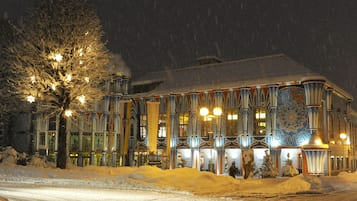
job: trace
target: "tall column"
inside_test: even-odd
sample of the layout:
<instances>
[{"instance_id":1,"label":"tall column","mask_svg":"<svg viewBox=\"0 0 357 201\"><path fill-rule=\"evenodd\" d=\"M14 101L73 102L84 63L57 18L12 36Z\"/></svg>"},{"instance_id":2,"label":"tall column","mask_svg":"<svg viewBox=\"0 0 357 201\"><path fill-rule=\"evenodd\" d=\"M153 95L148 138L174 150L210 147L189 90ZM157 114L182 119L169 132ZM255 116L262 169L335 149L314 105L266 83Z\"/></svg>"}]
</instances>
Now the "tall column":
<instances>
[{"instance_id":1,"label":"tall column","mask_svg":"<svg viewBox=\"0 0 357 201\"><path fill-rule=\"evenodd\" d=\"M223 167L224 155L223 151L224 141L224 133L222 133L222 115L218 115L217 117L216 115L216 124L214 132L214 146L216 150L217 155L216 164L216 174L218 175L223 174ZM223 95L224 95L222 90L217 90L215 91L214 92L214 103L215 107L220 107L223 111Z\"/></svg>"},{"instance_id":2,"label":"tall column","mask_svg":"<svg viewBox=\"0 0 357 201\"><path fill-rule=\"evenodd\" d=\"M78 155L77 166L82 167L83 165L83 152L82 154L83 147L83 135L85 114L86 113L82 112L80 114L79 126L78 124L79 128L79 146Z\"/></svg>"},{"instance_id":3,"label":"tall column","mask_svg":"<svg viewBox=\"0 0 357 201\"><path fill-rule=\"evenodd\" d=\"M106 114L103 114L103 120L101 121L102 125L103 137L103 143L101 159L101 166L106 166L107 164L106 156L107 154L107 146L108 148L107 139L107 128L106 123L107 125L108 117L110 115Z\"/></svg>"},{"instance_id":4,"label":"tall column","mask_svg":"<svg viewBox=\"0 0 357 201\"><path fill-rule=\"evenodd\" d=\"M42 122L41 115L38 113L35 114L36 124L36 131L35 129L36 135L35 151L36 156L37 155L39 155L39 150L40 136L41 120ZM56 145L58 148L57 142L56 140ZM56 134L56 138L57 140L57 136ZM54 150L57 151L57 149Z\"/></svg>"},{"instance_id":5,"label":"tall column","mask_svg":"<svg viewBox=\"0 0 357 201\"><path fill-rule=\"evenodd\" d=\"M318 122L319 124L319 118L318 113L321 106L322 98L322 94L325 81L306 81L302 84L304 85L305 93L305 102L308 110L309 124L309 128L311 132L312 135L319 135L319 133L317 133L317 131L319 127Z\"/></svg>"},{"instance_id":6,"label":"tall column","mask_svg":"<svg viewBox=\"0 0 357 201\"><path fill-rule=\"evenodd\" d=\"M353 156L353 155L349 153L355 153L350 151L351 147L350 145L351 143L351 120L352 104L352 100L347 100L346 103L346 130L347 138L345 142L346 146L345 144L344 150L347 147L346 153L347 157L346 162L348 165L348 171L351 171L351 160Z\"/></svg>"},{"instance_id":7,"label":"tall column","mask_svg":"<svg viewBox=\"0 0 357 201\"><path fill-rule=\"evenodd\" d=\"M308 145L303 145L304 152L306 156L308 170L306 171L310 174L316 174L320 175L325 173L324 168L326 161L327 156L328 144L323 144L319 133L318 132L319 124L318 126L319 114L319 107L321 107L322 98L322 94L324 87L325 81L320 80L316 81L315 80L311 81L307 81L303 82L304 87L305 91L305 101L308 111L309 127L311 134L310 140Z\"/></svg>"},{"instance_id":8,"label":"tall column","mask_svg":"<svg viewBox=\"0 0 357 201\"><path fill-rule=\"evenodd\" d=\"M170 154L170 169L173 169L176 165L176 140L177 136L175 136L176 114L176 95L172 94L169 97L169 101L170 109L169 107L170 113L170 143L171 147Z\"/></svg>"},{"instance_id":9,"label":"tall column","mask_svg":"<svg viewBox=\"0 0 357 201\"><path fill-rule=\"evenodd\" d=\"M195 168L199 170L200 165L199 162L199 141L200 139L197 132L197 116L198 104L198 100L199 94L194 92L195 93L191 93L190 96L191 102L190 100L191 106L190 121L190 130L189 135L190 133L191 149L191 160L192 168Z\"/></svg>"},{"instance_id":10,"label":"tall column","mask_svg":"<svg viewBox=\"0 0 357 201\"><path fill-rule=\"evenodd\" d=\"M326 91L326 102L327 118L327 129L328 135L327 142L334 141L333 131L331 125L330 126L331 119L332 103L332 90L331 88L327 88Z\"/></svg>"},{"instance_id":11,"label":"tall column","mask_svg":"<svg viewBox=\"0 0 357 201\"><path fill-rule=\"evenodd\" d=\"M120 123L119 110L120 106L119 102L121 98L120 94L119 96L115 96L113 101L113 143L111 144L112 156L112 166L115 167L117 166L117 159L118 141L118 136L120 132Z\"/></svg>"},{"instance_id":12,"label":"tall column","mask_svg":"<svg viewBox=\"0 0 357 201\"><path fill-rule=\"evenodd\" d=\"M240 103L242 112L243 126L243 131L242 142L241 142L244 147L247 147L249 142L248 125L248 115L250 104L250 88L241 88L240 91Z\"/></svg>"},{"instance_id":13,"label":"tall column","mask_svg":"<svg viewBox=\"0 0 357 201\"><path fill-rule=\"evenodd\" d=\"M58 147L59 131L59 126L60 116L58 115L56 115L56 127L55 142L55 149L54 153L55 157L55 162L57 165L57 161Z\"/></svg>"},{"instance_id":14,"label":"tall column","mask_svg":"<svg viewBox=\"0 0 357 201\"><path fill-rule=\"evenodd\" d=\"M95 165L95 133L97 129L97 124L96 119L97 113L93 112L92 113L91 117L92 121L92 130L91 145L90 162L91 165Z\"/></svg>"},{"instance_id":15,"label":"tall column","mask_svg":"<svg viewBox=\"0 0 357 201\"><path fill-rule=\"evenodd\" d=\"M332 126L330 123L331 123L331 119L332 103L332 91L334 91L330 88L327 88L325 92L326 92L326 112L327 120L326 124L327 132L327 137L326 142L329 143L333 141L334 143L334 136ZM332 163L331 162L331 150L329 150L327 159L328 161L328 175L331 176L331 169L334 164Z\"/></svg>"},{"instance_id":16,"label":"tall column","mask_svg":"<svg viewBox=\"0 0 357 201\"><path fill-rule=\"evenodd\" d=\"M276 132L276 121L277 107L277 103L279 87L277 85L273 85L268 87L269 101L269 107L271 118L271 136L273 141L274 141Z\"/></svg>"}]
</instances>

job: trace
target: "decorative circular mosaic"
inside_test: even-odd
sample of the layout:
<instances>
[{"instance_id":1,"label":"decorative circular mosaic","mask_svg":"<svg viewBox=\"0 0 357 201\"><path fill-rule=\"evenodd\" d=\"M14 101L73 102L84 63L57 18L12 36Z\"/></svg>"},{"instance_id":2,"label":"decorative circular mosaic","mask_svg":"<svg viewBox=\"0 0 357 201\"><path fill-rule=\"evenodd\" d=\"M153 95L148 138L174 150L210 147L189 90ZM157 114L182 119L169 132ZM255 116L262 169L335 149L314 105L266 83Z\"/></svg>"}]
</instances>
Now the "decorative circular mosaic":
<instances>
[{"instance_id":1,"label":"decorative circular mosaic","mask_svg":"<svg viewBox=\"0 0 357 201\"><path fill-rule=\"evenodd\" d=\"M304 89L297 87L289 87L289 88L280 89L278 97L277 118L277 128L275 136L276 140L280 141L281 145L290 146L299 146L309 138L308 121L308 115L306 106L304 104Z\"/></svg>"},{"instance_id":2,"label":"decorative circular mosaic","mask_svg":"<svg viewBox=\"0 0 357 201\"><path fill-rule=\"evenodd\" d=\"M307 116L306 109L303 105L298 103L294 101L291 101L291 102L287 104L281 105L277 108L277 122L280 126L279 125L280 129L284 129L287 132L296 131L303 128L305 123L307 122Z\"/></svg>"}]
</instances>

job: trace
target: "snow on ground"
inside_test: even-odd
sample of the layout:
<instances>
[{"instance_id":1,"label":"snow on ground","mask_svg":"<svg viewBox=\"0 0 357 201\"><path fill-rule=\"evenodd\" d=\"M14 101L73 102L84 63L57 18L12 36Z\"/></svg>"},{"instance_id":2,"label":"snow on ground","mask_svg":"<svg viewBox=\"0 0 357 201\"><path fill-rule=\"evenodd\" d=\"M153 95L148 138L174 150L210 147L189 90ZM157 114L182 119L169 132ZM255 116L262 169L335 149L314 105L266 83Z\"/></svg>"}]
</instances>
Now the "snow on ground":
<instances>
[{"instance_id":1,"label":"snow on ground","mask_svg":"<svg viewBox=\"0 0 357 201\"><path fill-rule=\"evenodd\" d=\"M34 185L46 185L64 187L79 187L114 188L123 190L143 190L161 192L176 192L201 196L220 197L240 197L256 195L273 196L285 194L314 193L326 193L346 191L357 191L357 173L342 173L337 176L328 177L324 176L319 177L301 174L294 177L282 177L267 179L249 179L245 180L241 178L235 179L229 176L218 176L210 172L201 172L191 168L180 168L169 170L165 170L152 166L130 167L120 167L116 168L110 167L89 166L85 167L71 167L65 170L56 168L51 165L45 165L42 163L31 163L26 166L18 165L7 162L5 163L0 163L0 183L6 183L19 186L27 184Z\"/></svg>"}]
</instances>

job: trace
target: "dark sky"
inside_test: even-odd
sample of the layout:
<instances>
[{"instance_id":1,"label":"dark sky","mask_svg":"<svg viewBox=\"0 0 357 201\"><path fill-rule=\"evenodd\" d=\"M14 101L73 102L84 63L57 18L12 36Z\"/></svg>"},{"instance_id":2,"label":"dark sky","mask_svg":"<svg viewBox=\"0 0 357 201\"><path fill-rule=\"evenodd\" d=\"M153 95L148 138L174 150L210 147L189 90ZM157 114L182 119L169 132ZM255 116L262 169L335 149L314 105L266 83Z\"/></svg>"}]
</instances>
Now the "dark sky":
<instances>
[{"instance_id":1,"label":"dark sky","mask_svg":"<svg viewBox=\"0 0 357 201\"><path fill-rule=\"evenodd\" d=\"M91 0L96 7L106 33L105 38L108 42L108 48L115 53L120 53L132 71L135 77L147 71L188 66L196 63L195 58L203 56L214 55L226 60L234 60L243 58L260 56L277 53L285 53L293 59L311 69L324 75L348 91L357 98L357 0L263 0L259 1L251 0ZM36 0L0 0L0 13L6 12L10 19L23 14Z\"/></svg>"}]
</instances>

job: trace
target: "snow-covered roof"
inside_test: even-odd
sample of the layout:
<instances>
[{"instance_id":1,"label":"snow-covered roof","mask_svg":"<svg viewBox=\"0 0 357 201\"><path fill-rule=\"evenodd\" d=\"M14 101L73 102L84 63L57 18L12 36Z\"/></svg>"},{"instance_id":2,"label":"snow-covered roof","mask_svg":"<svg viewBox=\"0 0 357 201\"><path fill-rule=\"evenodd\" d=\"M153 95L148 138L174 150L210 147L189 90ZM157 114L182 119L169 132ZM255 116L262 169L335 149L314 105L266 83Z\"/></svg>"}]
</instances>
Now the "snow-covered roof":
<instances>
[{"instance_id":1,"label":"snow-covered roof","mask_svg":"<svg viewBox=\"0 0 357 201\"><path fill-rule=\"evenodd\" d=\"M107 65L108 70L112 72L110 73L119 76L131 77L131 71L128 66L127 66L125 62L120 54L115 54L113 52L110 56L110 59L108 64Z\"/></svg>"},{"instance_id":2,"label":"snow-covered roof","mask_svg":"<svg viewBox=\"0 0 357 201\"><path fill-rule=\"evenodd\" d=\"M191 92L196 92L223 89L237 88L255 86L260 86L274 84L285 85L294 84L298 84L306 80L325 80L327 85L336 89L344 96L352 99L351 95L339 88L325 77L319 74L314 72L293 60L284 54L278 54L266 56L246 59L219 63L194 66L176 69L154 72L150 72L132 82L133 86L143 85L158 82L163 82L152 91L139 95L146 96L177 94Z\"/></svg>"}]
</instances>

